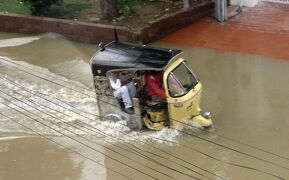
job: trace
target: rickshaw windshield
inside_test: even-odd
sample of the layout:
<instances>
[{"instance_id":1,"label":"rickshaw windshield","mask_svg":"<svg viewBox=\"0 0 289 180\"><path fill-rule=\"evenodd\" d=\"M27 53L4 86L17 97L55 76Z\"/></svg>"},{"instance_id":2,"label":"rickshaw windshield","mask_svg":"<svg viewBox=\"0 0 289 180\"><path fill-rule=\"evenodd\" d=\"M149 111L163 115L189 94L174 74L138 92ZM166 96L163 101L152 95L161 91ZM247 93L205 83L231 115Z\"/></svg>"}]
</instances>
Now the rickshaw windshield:
<instances>
[{"instance_id":1,"label":"rickshaw windshield","mask_svg":"<svg viewBox=\"0 0 289 180\"><path fill-rule=\"evenodd\" d=\"M178 66L169 74L168 79L168 84L170 96L175 97L179 97L184 95L192 89L197 85L198 81L194 75L190 70L187 65L185 61Z\"/></svg>"}]
</instances>

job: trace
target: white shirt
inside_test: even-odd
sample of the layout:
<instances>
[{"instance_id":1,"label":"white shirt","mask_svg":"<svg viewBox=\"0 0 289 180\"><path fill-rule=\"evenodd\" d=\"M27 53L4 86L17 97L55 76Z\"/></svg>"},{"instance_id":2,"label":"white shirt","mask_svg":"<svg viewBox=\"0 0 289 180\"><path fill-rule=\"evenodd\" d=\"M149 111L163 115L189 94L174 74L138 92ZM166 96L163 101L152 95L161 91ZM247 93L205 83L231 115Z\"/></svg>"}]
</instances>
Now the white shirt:
<instances>
[{"instance_id":1,"label":"white shirt","mask_svg":"<svg viewBox=\"0 0 289 180\"><path fill-rule=\"evenodd\" d=\"M114 73L110 73L109 78L110 83L111 87L115 90L119 89L121 86L121 80L116 78L115 74Z\"/></svg>"},{"instance_id":2,"label":"white shirt","mask_svg":"<svg viewBox=\"0 0 289 180\"><path fill-rule=\"evenodd\" d=\"M127 74L120 73L120 78L116 78L115 73L110 73L109 75L109 79L111 87L115 90L119 89L120 87L121 89L121 82L123 82L129 79L130 79L131 74L127 73Z\"/></svg>"}]
</instances>

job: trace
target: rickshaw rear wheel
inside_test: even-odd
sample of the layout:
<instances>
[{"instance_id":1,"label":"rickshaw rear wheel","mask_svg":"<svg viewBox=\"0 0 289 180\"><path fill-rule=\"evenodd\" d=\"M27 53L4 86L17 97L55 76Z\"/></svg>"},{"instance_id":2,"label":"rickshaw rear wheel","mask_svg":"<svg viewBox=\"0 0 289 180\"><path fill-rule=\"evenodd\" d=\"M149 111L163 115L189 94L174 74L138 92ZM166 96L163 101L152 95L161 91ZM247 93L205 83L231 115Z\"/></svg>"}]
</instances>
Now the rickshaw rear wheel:
<instances>
[{"instance_id":1,"label":"rickshaw rear wheel","mask_svg":"<svg viewBox=\"0 0 289 180\"><path fill-rule=\"evenodd\" d=\"M139 119L134 116L130 116L128 121L127 122L128 127L131 129L135 130L139 130L143 129L143 124L141 120L142 119Z\"/></svg>"},{"instance_id":2,"label":"rickshaw rear wheel","mask_svg":"<svg viewBox=\"0 0 289 180\"><path fill-rule=\"evenodd\" d=\"M103 118L106 120L108 120L118 122L116 121L121 121L125 120L125 118L119 114L115 114L117 113L113 114L108 114Z\"/></svg>"}]
</instances>

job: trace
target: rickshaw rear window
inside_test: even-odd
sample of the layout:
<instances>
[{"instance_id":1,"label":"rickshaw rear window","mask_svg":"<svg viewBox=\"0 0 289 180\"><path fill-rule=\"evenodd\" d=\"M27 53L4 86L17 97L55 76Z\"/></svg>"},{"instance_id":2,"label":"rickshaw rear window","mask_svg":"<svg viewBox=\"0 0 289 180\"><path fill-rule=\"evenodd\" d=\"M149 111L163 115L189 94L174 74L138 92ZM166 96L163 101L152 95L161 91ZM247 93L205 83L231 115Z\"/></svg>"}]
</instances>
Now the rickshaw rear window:
<instances>
[{"instance_id":1,"label":"rickshaw rear window","mask_svg":"<svg viewBox=\"0 0 289 180\"><path fill-rule=\"evenodd\" d=\"M170 73L168 79L168 83L170 95L173 97L179 97L184 95L192 89L198 84L198 81L194 75L188 68L185 62L183 62Z\"/></svg>"}]
</instances>

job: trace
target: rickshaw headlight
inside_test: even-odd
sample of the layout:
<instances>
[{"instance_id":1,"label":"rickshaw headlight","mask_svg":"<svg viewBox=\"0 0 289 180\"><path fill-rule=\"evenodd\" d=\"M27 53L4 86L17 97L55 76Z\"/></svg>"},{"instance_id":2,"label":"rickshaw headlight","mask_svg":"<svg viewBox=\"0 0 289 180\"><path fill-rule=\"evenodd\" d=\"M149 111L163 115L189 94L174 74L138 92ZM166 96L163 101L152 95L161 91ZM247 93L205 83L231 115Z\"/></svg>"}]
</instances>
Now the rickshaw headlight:
<instances>
[{"instance_id":1,"label":"rickshaw headlight","mask_svg":"<svg viewBox=\"0 0 289 180\"><path fill-rule=\"evenodd\" d=\"M211 116L211 112L205 112L201 115L207 119L211 119L212 115Z\"/></svg>"}]
</instances>

